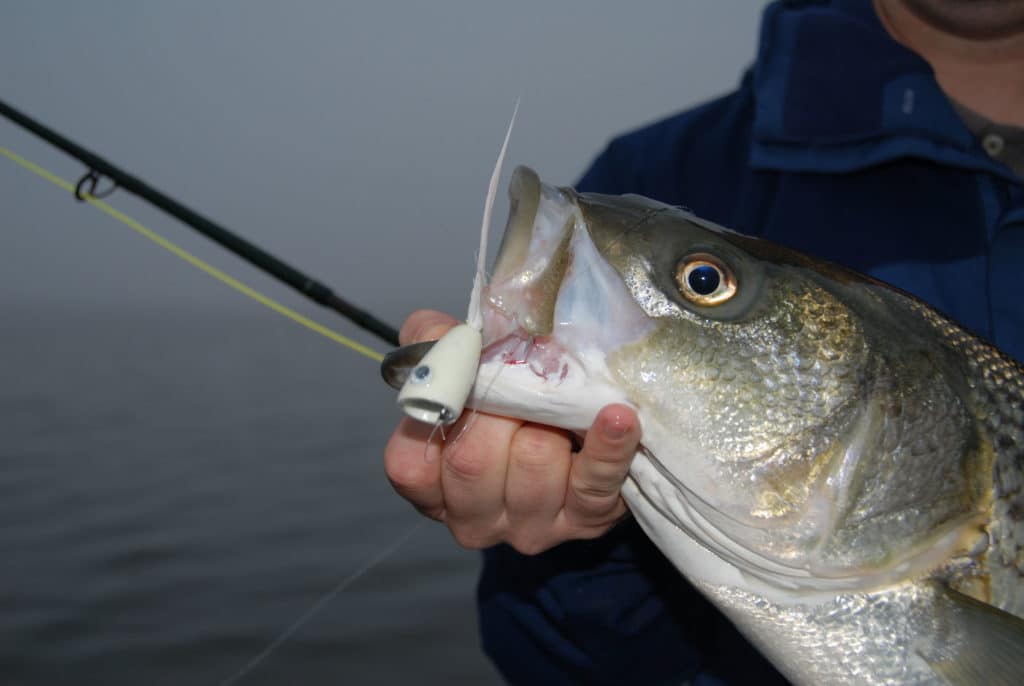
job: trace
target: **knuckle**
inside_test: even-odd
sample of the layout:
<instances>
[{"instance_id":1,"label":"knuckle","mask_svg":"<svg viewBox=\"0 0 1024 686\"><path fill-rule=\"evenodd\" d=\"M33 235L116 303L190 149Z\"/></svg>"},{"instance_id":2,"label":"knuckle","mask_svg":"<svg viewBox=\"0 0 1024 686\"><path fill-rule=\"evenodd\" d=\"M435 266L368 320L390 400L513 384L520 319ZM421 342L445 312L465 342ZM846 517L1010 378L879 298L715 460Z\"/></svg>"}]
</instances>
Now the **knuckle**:
<instances>
[{"instance_id":1,"label":"knuckle","mask_svg":"<svg viewBox=\"0 0 1024 686\"><path fill-rule=\"evenodd\" d=\"M471 550L480 550L494 545L498 539L492 533L488 532L482 531L474 527L460 526L451 526L450 529L455 540L461 547Z\"/></svg>"},{"instance_id":2,"label":"knuckle","mask_svg":"<svg viewBox=\"0 0 1024 686\"><path fill-rule=\"evenodd\" d=\"M440 312L432 310L420 310L413 313L405 320L400 331L400 341L404 344L435 339L443 335L456 322L453 318Z\"/></svg>"},{"instance_id":3,"label":"knuckle","mask_svg":"<svg viewBox=\"0 0 1024 686\"><path fill-rule=\"evenodd\" d=\"M554 462L550 454L531 451L526 452L515 449L510 452L509 457L509 468L534 476L542 476L550 472Z\"/></svg>"},{"instance_id":4,"label":"knuckle","mask_svg":"<svg viewBox=\"0 0 1024 686\"><path fill-rule=\"evenodd\" d=\"M580 455L577 468L580 473L585 475L585 481L591 491L602 489L606 492L617 492L628 473L631 462L632 453L626 454L612 454L595 451L587 451Z\"/></svg>"},{"instance_id":5,"label":"knuckle","mask_svg":"<svg viewBox=\"0 0 1024 686\"><path fill-rule=\"evenodd\" d=\"M618 496L618 487L597 483L578 478L573 482L573 490L577 495L590 501L603 503L609 499Z\"/></svg>"},{"instance_id":6,"label":"knuckle","mask_svg":"<svg viewBox=\"0 0 1024 686\"><path fill-rule=\"evenodd\" d=\"M571 446L567 435L547 430L542 430L536 427L524 426L513 435L512 445L510 449L510 460L517 466L528 472L547 471L555 461L561 457L568 459L568 454Z\"/></svg>"},{"instance_id":7,"label":"knuckle","mask_svg":"<svg viewBox=\"0 0 1024 686\"><path fill-rule=\"evenodd\" d=\"M593 462L605 469L618 471L623 469L624 464L631 458L634 452L622 450L617 451L611 450L591 450L588 455Z\"/></svg>"},{"instance_id":8,"label":"knuckle","mask_svg":"<svg viewBox=\"0 0 1024 686\"><path fill-rule=\"evenodd\" d=\"M482 477L486 470L486 461L483 456L466 445L464 440L447 449L444 455L444 465L449 474L460 481L470 483L477 481Z\"/></svg>"},{"instance_id":9,"label":"knuckle","mask_svg":"<svg viewBox=\"0 0 1024 686\"><path fill-rule=\"evenodd\" d=\"M432 506L414 504L415 509L423 516L439 522L444 522L446 518L446 511L444 505Z\"/></svg>"},{"instance_id":10,"label":"knuckle","mask_svg":"<svg viewBox=\"0 0 1024 686\"><path fill-rule=\"evenodd\" d=\"M539 537L522 534L518 534L508 539L508 544L514 549L521 554L529 556L537 555L546 551L554 546L555 542L550 540L545 537Z\"/></svg>"},{"instance_id":11,"label":"knuckle","mask_svg":"<svg viewBox=\"0 0 1024 686\"><path fill-rule=\"evenodd\" d=\"M561 431L553 431L547 428L527 424L522 426L515 434L512 439L517 453L527 456L540 456L549 457L554 453L560 453L562 448L568 446L568 437Z\"/></svg>"},{"instance_id":12,"label":"knuckle","mask_svg":"<svg viewBox=\"0 0 1024 686\"><path fill-rule=\"evenodd\" d=\"M393 488L400 492L405 492L423 487L430 482L430 471L425 468L426 464L421 465L411 461L385 461L385 473Z\"/></svg>"},{"instance_id":13,"label":"knuckle","mask_svg":"<svg viewBox=\"0 0 1024 686\"><path fill-rule=\"evenodd\" d=\"M581 513L591 517L603 515L614 509L619 500L619 491L617 487L611 487L591 483L578 479L572 485L572 490Z\"/></svg>"},{"instance_id":14,"label":"knuckle","mask_svg":"<svg viewBox=\"0 0 1024 686\"><path fill-rule=\"evenodd\" d=\"M582 453L602 474L614 474L626 471L635 452L633 445L618 446L614 448L607 446L601 446L597 448L585 444Z\"/></svg>"}]
</instances>

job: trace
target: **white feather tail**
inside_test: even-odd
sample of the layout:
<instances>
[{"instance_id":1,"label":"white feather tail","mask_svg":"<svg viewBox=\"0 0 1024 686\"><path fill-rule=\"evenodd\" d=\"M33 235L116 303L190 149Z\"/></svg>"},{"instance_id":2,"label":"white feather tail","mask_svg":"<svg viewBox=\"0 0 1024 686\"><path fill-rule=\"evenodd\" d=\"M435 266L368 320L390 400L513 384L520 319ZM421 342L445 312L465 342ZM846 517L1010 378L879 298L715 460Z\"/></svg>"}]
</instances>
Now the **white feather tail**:
<instances>
[{"instance_id":1,"label":"white feather tail","mask_svg":"<svg viewBox=\"0 0 1024 686\"><path fill-rule=\"evenodd\" d=\"M481 331L483 326L481 300L482 292L487 280L486 265L488 246L488 236L494 202L506 152L519 106L519 100L517 99L495 166L490 179L483 215L477 261L477 266L467 314L467 324Z\"/></svg>"}]
</instances>

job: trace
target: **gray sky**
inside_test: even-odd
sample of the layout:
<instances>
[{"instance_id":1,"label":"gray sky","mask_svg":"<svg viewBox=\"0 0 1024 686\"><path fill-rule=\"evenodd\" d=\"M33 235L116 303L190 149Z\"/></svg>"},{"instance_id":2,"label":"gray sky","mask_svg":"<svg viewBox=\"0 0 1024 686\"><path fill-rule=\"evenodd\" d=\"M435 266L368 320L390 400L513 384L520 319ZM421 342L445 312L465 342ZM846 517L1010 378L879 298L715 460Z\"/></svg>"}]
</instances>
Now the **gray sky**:
<instances>
[{"instance_id":1,"label":"gray sky","mask_svg":"<svg viewBox=\"0 0 1024 686\"><path fill-rule=\"evenodd\" d=\"M487 181L515 98L522 101L506 167L528 163L552 183L571 184L611 136L730 90L753 57L762 2L669 1L641 3L545 2L390 2L371 0L282 2L189 0L57 2L5 3L0 30L0 97L327 283L338 292L396 323L411 309L430 305L462 314L471 281L476 237ZM65 305L81 308L175 307L250 308L256 307L109 219L0 158L0 304ZM293 305L302 300L154 209L119 192L111 203L253 285ZM80 165L5 121L0 123L0 143L72 180L82 173ZM496 211L496 232L504 224L505 204Z\"/></svg>"}]
</instances>

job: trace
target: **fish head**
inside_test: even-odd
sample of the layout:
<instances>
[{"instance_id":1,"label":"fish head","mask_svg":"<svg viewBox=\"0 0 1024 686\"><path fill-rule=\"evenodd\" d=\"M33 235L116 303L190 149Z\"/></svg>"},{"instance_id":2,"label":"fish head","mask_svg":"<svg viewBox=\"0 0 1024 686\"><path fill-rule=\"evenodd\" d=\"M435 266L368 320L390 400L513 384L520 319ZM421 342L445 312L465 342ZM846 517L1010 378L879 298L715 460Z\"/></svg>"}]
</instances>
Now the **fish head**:
<instances>
[{"instance_id":1,"label":"fish head","mask_svg":"<svg viewBox=\"0 0 1024 686\"><path fill-rule=\"evenodd\" d=\"M481 297L484 350L471 404L481 410L583 431L608 402L625 402L637 410L643 429L642 446L623 494L645 530L678 567L694 579L801 592L882 583L882 576L907 573L892 530L864 532L859 518L907 519L899 493L865 501L865 484L899 468L877 453L878 441L893 436L892 419L901 409L873 392L887 362L878 355L877 331L892 323L885 293L867 278L698 219L686 210L637 196L603 196L544 185L530 169L518 168L510 184L511 212L492 276ZM936 403L948 403L951 421L963 418L955 397L940 393ZM903 540L908 549L918 544L917 528ZM958 491L961 506L948 519L972 506ZM899 340L882 346L897 351Z\"/></svg>"}]
</instances>

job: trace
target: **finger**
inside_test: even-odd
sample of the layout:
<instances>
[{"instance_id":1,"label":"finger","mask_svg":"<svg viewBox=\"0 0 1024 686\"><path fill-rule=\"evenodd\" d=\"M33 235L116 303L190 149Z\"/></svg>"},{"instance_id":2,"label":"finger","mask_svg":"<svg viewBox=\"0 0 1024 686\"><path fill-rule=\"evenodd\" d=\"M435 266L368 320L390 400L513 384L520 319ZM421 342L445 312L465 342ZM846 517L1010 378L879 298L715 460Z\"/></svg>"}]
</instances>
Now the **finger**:
<instances>
[{"instance_id":1,"label":"finger","mask_svg":"<svg viewBox=\"0 0 1024 686\"><path fill-rule=\"evenodd\" d=\"M408 418L403 418L389 440L384 452L385 471L392 485L399 494L408 500L424 515L441 521L444 517L444 503L441 482L441 435L430 436L434 427Z\"/></svg>"},{"instance_id":2,"label":"finger","mask_svg":"<svg viewBox=\"0 0 1024 686\"><path fill-rule=\"evenodd\" d=\"M620 489L626 477L633 456L638 448L640 437L639 421L634 411L623 405L611 405L601 411L585 437L583 445L571 468L565 502L565 514L571 525L597 527L609 525L625 512L625 506L621 498Z\"/></svg>"},{"instance_id":3,"label":"finger","mask_svg":"<svg viewBox=\"0 0 1024 686\"><path fill-rule=\"evenodd\" d=\"M550 546L553 525L564 504L571 462L571 441L566 431L536 424L524 424L513 436L510 447L505 487L505 506L508 519L509 543L519 551L527 554L539 552Z\"/></svg>"},{"instance_id":4,"label":"finger","mask_svg":"<svg viewBox=\"0 0 1024 686\"><path fill-rule=\"evenodd\" d=\"M486 547L499 541L504 532L504 487L508 455L507 451L514 433L522 425L521 421L478 413L467 413L449 432L450 439L442 453L441 484L446 510L446 521L460 544L470 548ZM470 422L469 428L463 431L463 424Z\"/></svg>"},{"instance_id":5,"label":"finger","mask_svg":"<svg viewBox=\"0 0 1024 686\"><path fill-rule=\"evenodd\" d=\"M433 310L419 310L412 313L403 323L399 335L399 340L402 345L418 342L438 339L451 328L459 323L456 319L445 313Z\"/></svg>"}]
</instances>

